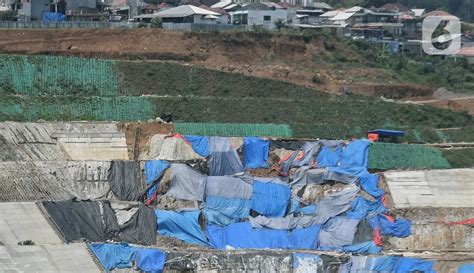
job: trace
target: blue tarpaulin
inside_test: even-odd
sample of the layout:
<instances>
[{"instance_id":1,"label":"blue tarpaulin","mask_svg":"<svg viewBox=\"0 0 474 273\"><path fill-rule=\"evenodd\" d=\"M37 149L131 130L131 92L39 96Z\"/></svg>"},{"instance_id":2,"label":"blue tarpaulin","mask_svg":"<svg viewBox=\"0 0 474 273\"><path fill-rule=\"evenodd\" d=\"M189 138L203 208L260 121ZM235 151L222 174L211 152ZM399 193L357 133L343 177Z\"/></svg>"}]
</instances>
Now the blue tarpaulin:
<instances>
[{"instance_id":1,"label":"blue tarpaulin","mask_svg":"<svg viewBox=\"0 0 474 273\"><path fill-rule=\"evenodd\" d=\"M164 265L166 261L166 253L158 249L147 249L137 248L136 255L136 265L139 270L149 273L160 273L163 271Z\"/></svg>"},{"instance_id":2,"label":"blue tarpaulin","mask_svg":"<svg viewBox=\"0 0 474 273\"><path fill-rule=\"evenodd\" d=\"M262 182L258 181L254 181L253 186L252 205L252 209L262 215L269 217L282 217L285 215L291 194L291 189L287 186L282 184Z\"/></svg>"},{"instance_id":3,"label":"blue tarpaulin","mask_svg":"<svg viewBox=\"0 0 474 273\"><path fill-rule=\"evenodd\" d=\"M268 164L269 148L270 142L267 140L255 137L245 137L244 140L243 147L244 165L246 169L264 168L268 168Z\"/></svg>"},{"instance_id":4,"label":"blue tarpaulin","mask_svg":"<svg viewBox=\"0 0 474 273\"><path fill-rule=\"evenodd\" d=\"M310 205L299 208L296 211L296 213L299 213L303 215L311 215L316 214L317 208L317 206L313 204L314 205Z\"/></svg>"},{"instance_id":5,"label":"blue tarpaulin","mask_svg":"<svg viewBox=\"0 0 474 273\"><path fill-rule=\"evenodd\" d=\"M342 152L342 157L340 163L340 167L346 168L347 167L359 167L368 168L368 149L371 142L364 140L356 140L350 142Z\"/></svg>"},{"instance_id":6,"label":"blue tarpaulin","mask_svg":"<svg viewBox=\"0 0 474 273\"><path fill-rule=\"evenodd\" d=\"M132 261L134 257L136 252L135 248L131 247L127 244L91 244L90 248L104 268L109 271L117 268L119 269L128 268L132 268Z\"/></svg>"},{"instance_id":7,"label":"blue tarpaulin","mask_svg":"<svg viewBox=\"0 0 474 273\"><path fill-rule=\"evenodd\" d=\"M207 240L198 222L199 218L200 212L199 210L180 212L161 210L156 210L158 232L160 235L169 236L179 239L188 243L201 245L208 246Z\"/></svg>"},{"instance_id":8,"label":"blue tarpaulin","mask_svg":"<svg viewBox=\"0 0 474 273\"><path fill-rule=\"evenodd\" d=\"M377 129L375 130L367 132L369 133L373 133L377 134L381 136L396 136L401 137L405 136L405 132L403 131L390 130L382 129Z\"/></svg>"},{"instance_id":9,"label":"blue tarpaulin","mask_svg":"<svg viewBox=\"0 0 474 273\"><path fill-rule=\"evenodd\" d=\"M460 266L459 265L458 272L456 273L473 273L474 271L474 264L465 264Z\"/></svg>"},{"instance_id":10,"label":"blue tarpaulin","mask_svg":"<svg viewBox=\"0 0 474 273\"><path fill-rule=\"evenodd\" d=\"M64 14L51 12L43 12L42 17L42 21L44 22L61 21L65 21L65 17L66 18Z\"/></svg>"},{"instance_id":11,"label":"blue tarpaulin","mask_svg":"<svg viewBox=\"0 0 474 273\"><path fill-rule=\"evenodd\" d=\"M210 176L235 175L233 174L244 172L245 170L235 148L233 148L229 139L224 137L209 137L210 171Z\"/></svg>"},{"instance_id":12,"label":"blue tarpaulin","mask_svg":"<svg viewBox=\"0 0 474 273\"><path fill-rule=\"evenodd\" d=\"M370 224L373 229L378 228L382 235L395 236L393 237L403 238L408 237L411 233L411 221L405 219L399 218L392 222L386 218L383 214L380 214L375 216L368 219Z\"/></svg>"},{"instance_id":13,"label":"blue tarpaulin","mask_svg":"<svg viewBox=\"0 0 474 273\"><path fill-rule=\"evenodd\" d=\"M369 241L371 242L367 242L348 246L344 246L342 249L343 252L353 253L362 254L378 254L382 251L382 247L377 246L373 241Z\"/></svg>"},{"instance_id":14,"label":"blue tarpaulin","mask_svg":"<svg viewBox=\"0 0 474 273\"><path fill-rule=\"evenodd\" d=\"M316 249L318 234L320 229L320 225L315 225L307 228L295 229L291 231L283 230L278 230L262 228L253 228L250 222L241 222L224 227L212 226L207 226L207 234L212 247L220 249L225 249L227 245L234 248L243 249L247 248L252 249L263 249L267 248L274 249Z\"/></svg>"},{"instance_id":15,"label":"blue tarpaulin","mask_svg":"<svg viewBox=\"0 0 474 273\"><path fill-rule=\"evenodd\" d=\"M327 168L328 172L332 172L349 175L359 177L369 174L369 173L366 168L362 167L331 167Z\"/></svg>"},{"instance_id":16,"label":"blue tarpaulin","mask_svg":"<svg viewBox=\"0 0 474 273\"><path fill-rule=\"evenodd\" d=\"M350 211L347 212L347 216L354 219L362 219L366 217L372 217L380 213L383 213L387 211L382 202L380 198L374 201L370 201L361 196L357 196L352 203L352 207Z\"/></svg>"},{"instance_id":17,"label":"blue tarpaulin","mask_svg":"<svg viewBox=\"0 0 474 273\"><path fill-rule=\"evenodd\" d=\"M358 182L362 189L367 193L376 198L382 197L384 193L384 190L378 187L378 184L379 176L375 174L367 174L360 176L360 177Z\"/></svg>"},{"instance_id":18,"label":"blue tarpaulin","mask_svg":"<svg viewBox=\"0 0 474 273\"><path fill-rule=\"evenodd\" d=\"M375 257L368 257L367 260L365 268L366 270L380 272L392 272L395 268L397 262L400 258L400 256L377 256Z\"/></svg>"},{"instance_id":19,"label":"blue tarpaulin","mask_svg":"<svg viewBox=\"0 0 474 273\"><path fill-rule=\"evenodd\" d=\"M334 148L332 148L325 146L323 147L317 156L317 166L320 167L336 167L342 156L342 145L339 145Z\"/></svg>"},{"instance_id":20,"label":"blue tarpaulin","mask_svg":"<svg viewBox=\"0 0 474 273\"><path fill-rule=\"evenodd\" d=\"M209 154L209 138L210 137L206 136L205 136L185 135L184 138L190 143L191 143L193 150L198 154L206 158Z\"/></svg>"},{"instance_id":21,"label":"blue tarpaulin","mask_svg":"<svg viewBox=\"0 0 474 273\"><path fill-rule=\"evenodd\" d=\"M401 257L398 261L397 261L394 272L397 273L405 273L409 272L418 271L425 273L436 273L433 268L434 261L428 261L416 258Z\"/></svg>"},{"instance_id":22,"label":"blue tarpaulin","mask_svg":"<svg viewBox=\"0 0 474 273\"><path fill-rule=\"evenodd\" d=\"M171 165L168 161L160 160L151 160L146 162L144 167L145 169L146 180L147 184L152 184L155 180L159 178L164 171ZM147 191L147 197L150 198L154 195L158 186L158 183L153 186Z\"/></svg>"},{"instance_id":23,"label":"blue tarpaulin","mask_svg":"<svg viewBox=\"0 0 474 273\"><path fill-rule=\"evenodd\" d=\"M252 201L247 199L227 198L215 196L208 196L206 200L204 212L205 214L206 222L211 225L225 226L230 224L235 223L240 221L240 219L248 217L249 215Z\"/></svg>"}]
</instances>

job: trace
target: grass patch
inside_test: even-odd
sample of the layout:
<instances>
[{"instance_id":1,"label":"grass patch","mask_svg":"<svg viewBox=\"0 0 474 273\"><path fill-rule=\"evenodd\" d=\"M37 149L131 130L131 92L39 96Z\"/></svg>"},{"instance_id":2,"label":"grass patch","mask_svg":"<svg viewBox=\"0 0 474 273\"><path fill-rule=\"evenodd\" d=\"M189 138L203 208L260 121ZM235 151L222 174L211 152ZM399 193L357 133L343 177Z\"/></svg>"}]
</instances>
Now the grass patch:
<instances>
[{"instance_id":1,"label":"grass patch","mask_svg":"<svg viewBox=\"0 0 474 273\"><path fill-rule=\"evenodd\" d=\"M474 166L474 148L468 148L464 149L459 149L443 150L443 154L444 156L449 162L453 168L473 168Z\"/></svg>"}]
</instances>

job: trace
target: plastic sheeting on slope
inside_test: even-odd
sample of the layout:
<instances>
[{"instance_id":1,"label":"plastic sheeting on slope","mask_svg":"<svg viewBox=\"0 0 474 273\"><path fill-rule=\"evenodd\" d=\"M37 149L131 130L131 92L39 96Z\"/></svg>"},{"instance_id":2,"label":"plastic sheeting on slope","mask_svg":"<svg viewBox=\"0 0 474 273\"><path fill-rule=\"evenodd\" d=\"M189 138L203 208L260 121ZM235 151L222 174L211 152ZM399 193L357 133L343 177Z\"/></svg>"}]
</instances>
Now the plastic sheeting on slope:
<instances>
[{"instance_id":1,"label":"plastic sheeting on slope","mask_svg":"<svg viewBox=\"0 0 474 273\"><path fill-rule=\"evenodd\" d=\"M319 272L318 269L322 269L323 267L323 262L319 256L318 255L303 253L293 253L293 273L314 273Z\"/></svg>"},{"instance_id":2,"label":"plastic sheeting on slope","mask_svg":"<svg viewBox=\"0 0 474 273\"><path fill-rule=\"evenodd\" d=\"M194 151L192 146L187 143L184 137L179 137L163 135L155 135L149 140L148 147L148 153L141 155L141 159L158 159L172 161L187 161L203 159L203 157L198 154Z\"/></svg>"},{"instance_id":3,"label":"plastic sheeting on slope","mask_svg":"<svg viewBox=\"0 0 474 273\"><path fill-rule=\"evenodd\" d=\"M141 180L141 176L140 163L136 161L113 161L110 168L108 176L108 180L113 193L119 200L130 201L139 201L141 198L144 190L144 186Z\"/></svg>"},{"instance_id":4,"label":"plastic sheeting on slope","mask_svg":"<svg viewBox=\"0 0 474 273\"><path fill-rule=\"evenodd\" d=\"M382 251L382 247L377 246L373 241L352 245L342 247L343 252L353 253L360 254L378 254Z\"/></svg>"},{"instance_id":5,"label":"plastic sheeting on slope","mask_svg":"<svg viewBox=\"0 0 474 273\"><path fill-rule=\"evenodd\" d=\"M306 142L299 151L295 151L289 158L281 162L281 171L283 174L287 174L291 167L298 167L314 165L314 157L318 151L320 147L320 142Z\"/></svg>"},{"instance_id":6,"label":"plastic sheeting on slope","mask_svg":"<svg viewBox=\"0 0 474 273\"><path fill-rule=\"evenodd\" d=\"M156 242L155 229L156 231L156 217L153 209L141 203L138 203L138 209L132 216L128 221L120 225L120 239L126 242L137 244L150 245L154 245Z\"/></svg>"},{"instance_id":7,"label":"plastic sheeting on slope","mask_svg":"<svg viewBox=\"0 0 474 273\"><path fill-rule=\"evenodd\" d=\"M192 244L196 244L204 246L208 246L207 240L199 224L199 217L201 212L199 210L178 212L162 210L156 210L158 233L161 235L173 237Z\"/></svg>"},{"instance_id":8,"label":"plastic sheeting on slope","mask_svg":"<svg viewBox=\"0 0 474 273\"><path fill-rule=\"evenodd\" d=\"M318 240L320 248L339 248L348 245L352 245L359 221L358 219L353 219L346 217L336 217L331 219L321 227Z\"/></svg>"},{"instance_id":9,"label":"plastic sheeting on slope","mask_svg":"<svg viewBox=\"0 0 474 273\"><path fill-rule=\"evenodd\" d=\"M253 190L251 182L247 177L228 176L208 176L206 180L206 196L218 196L228 198L247 199L251 199Z\"/></svg>"},{"instance_id":10,"label":"plastic sheeting on slope","mask_svg":"<svg viewBox=\"0 0 474 273\"><path fill-rule=\"evenodd\" d=\"M323 146L319 153L318 153L316 161L317 161L317 166L320 167L336 167L341 159L342 155L343 144L342 146L343 141L339 141L334 143L329 143L323 142Z\"/></svg>"},{"instance_id":11,"label":"plastic sheeting on slope","mask_svg":"<svg viewBox=\"0 0 474 273\"><path fill-rule=\"evenodd\" d=\"M126 244L91 244L90 247L92 251L98 259L103 267L108 271L116 269L132 268L132 262L136 254L135 249L131 247Z\"/></svg>"},{"instance_id":12,"label":"plastic sheeting on slope","mask_svg":"<svg viewBox=\"0 0 474 273\"><path fill-rule=\"evenodd\" d=\"M166 195L174 197L180 199L194 201L204 201L205 184L206 176L201 174L185 164L172 164L170 168L172 172L171 183Z\"/></svg>"},{"instance_id":13,"label":"plastic sheeting on slope","mask_svg":"<svg viewBox=\"0 0 474 273\"><path fill-rule=\"evenodd\" d=\"M428 261L416 258L401 257L396 263L394 272L397 273L404 273L416 271L420 271L426 273L436 273L433 268L434 262L435 261Z\"/></svg>"},{"instance_id":14,"label":"plastic sheeting on slope","mask_svg":"<svg viewBox=\"0 0 474 273\"><path fill-rule=\"evenodd\" d=\"M295 150L299 150L303 146L304 142L300 141L295 141L275 140L271 139L273 140L270 140L270 146L272 150L274 149L278 149Z\"/></svg>"},{"instance_id":15,"label":"plastic sheeting on slope","mask_svg":"<svg viewBox=\"0 0 474 273\"><path fill-rule=\"evenodd\" d=\"M339 166L344 168L349 167L359 167L368 168L368 149L370 145L370 142L366 140L356 140L350 142L343 150L341 160Z\"/></svg>"},{"instance_id":16,"label":"plastic sheeting on slope","mask_svg":"<svg viewBox=\"0 0 474 273\"><path fill-rule=\"evenodd\" d=\"M324 223L331 218L344 212L351 208L351 205L359 190L357 186L351 185L338 192L331 194L327 196L316 204L317 206L316 212L317 220L316 222L321 224Z\"/></svg>"},{"instance_id":17,"label":"plastic sheeting on slope","mask_svg":"<svg viewBox=\"0 0 474 273\"><path fill-rule=\"evenodd\" d=\"M185 139L190 143L191 143L193 150L198 154L203 157L207 157L209 154L209 138L210 137L206 136L184 135Z\"/></svg>"},{"instance_id":18,"label":"plastic sheeting on slope","mask_svg":"<svg viewBox=\"0 0 474 273\"><path fill-rule=\"evenodd\" d=\"M459 266L457 273L470 273L474 272L474 264L466 264Z\"/></svg>"},{"instance_id":19,"label":"plastic sheeting on slope","mask_svg":"<svg viewBox=\"0 0 474 273\"><path fill-rule=\"evenodd\" d=\"M244 137L243 152L244 161L244 165L246 169L268 168L269 146L269 140L267 140L255 137Z\"/></svg>"},{"instance_id":20,"label":"plastic sheeting on slope","mask_svg":"<svg viewBox=\"0 0 474 273\"><path fill-rule=\"evenodd\" d=\"M262 216L253 217L249 218L249 220L253 227L258 228L280 229L283 230L291 230L299 228L304 228L312 226L317 224L318 218L314 216L294 216L291 214L283 218L269 218Z\"/></svg>"},{"instance_id":21,"label":"plastic sheeting on slope","mask_svg":"<svg viewBox=\"0 0 474 273\"><path fill-rule=\"evenodd\" d=\"M371 218L369 218L369 222L374 229L377 228L380 230L382 235L387 235L402 238L408 237L411 233L411 221L404 219L400 218L396 219L392 222L383 214L379 214Z\"/></svg>"},{"instance_id":22,"label":"plastic sheeting on slope","mask_svg":"<svg viewBox=\"0 0 474 273\"><path fill-rule=\"evenodd\" d=\"M134 260L137 269L147 272L159 273L163 271L164 265L166 261L166 253L158 249L149 249L133 247L126 244L90 244L89 247L97 258L102 266L108 271L116 269L121 269L132 268L132 263Z\"/></svg>"},{"instance_id":23,"label":"plastic sheeting on slope","mask_svg":"<svg viewBox=\"0 0 474 273\"><path fill-rule=\"evenodd\" d=\"M253 183L252 210L253 210L262 215L269 217L282 217L285 215L291 194L290 188L286 185L279 184L277 183L263 182L256 180Z\"/></svg>"},{"instance_id":24,"label":"plastic sheeting on slope","mask_svg":"<svg viewBox=\"0 0 474 273\"><path fill-rule=\"evenodd\" d=\"M214 176L231 175L238 173L244 172L244 168L238 155L236 150L232 146L229 138L219 137L210 137L209 142L210 164L210 175Z\"/></svg>"},{"instance_id":25,"label":"plastic sheeting on slope","mask_svg":"<svg viewBox=\"0 0 474 273\"><path fill-rule=\"evenodd\" d=\"M369 218L373 217L378 214L386 212L387 210L384 206L380 198L374 201L370 201L361 196L357 196L352 203L352 207L350 211L347 212L347 216L354 219L362 219L366 217L370 217Z\"/></svg>"},{"instance_id":26,"label":"plastic sheeting on slope","mask_svg":"<svg viewBox=\"0 0 474 273\"><path fill-rule=\"evenodd\" d=\"M319 224L308 228L301 229L297 229L290 231L259 228L253 228L249 222L243 222L229 225L225 227L211 226L207 226L207 236L212 247L220 249L225 249L227 245L234 248L243 249L247 248L252 249L263 249L267 248L274 249L315 249L317 244L317 239L320 227Z\"/></svg>"},{"instance_id":27,"label":"plastic sheeting on slope","mask_svg":"<svg viewBox=\"0 0 474 273\"><path fill-rule=\"evenodd\" d=\"M251 200L246 199L228 198L221 197L215 196L208 196L206 200L204 212L207 224L213 225L224 226L234 223L239 222L243 218L249 217L251 205Z\"/></svg>"},{"instance_id":28,"label":"plastic sheeting on slope","mask_svg":"<svg viewBox=\"0 0 474 273\"><path fill-rule=\"evenodd\" d=\"M151 184L157 180L162 175L164 171L170 167L170 163L168 161L162 160L149 160L151 161L146 161L144 168L145 169L146 181L148 185ZM148 189L147 193L147 197L150 198L154 195L158 186L158 182L155 185Z\"/></svg>"},{"instance_id":29,"label":"plastic sheeting on slope","mask_svg":"<svg viewBox=\"0 0 474 273\"><path fill-rule=\"evenodd\" d=\"M379 177L377 174L366 174L359 177L358 183L365 192L372 196L376 198L382 197L384 193L384 190L378 187Z\"/></svg>"}]
</instances>

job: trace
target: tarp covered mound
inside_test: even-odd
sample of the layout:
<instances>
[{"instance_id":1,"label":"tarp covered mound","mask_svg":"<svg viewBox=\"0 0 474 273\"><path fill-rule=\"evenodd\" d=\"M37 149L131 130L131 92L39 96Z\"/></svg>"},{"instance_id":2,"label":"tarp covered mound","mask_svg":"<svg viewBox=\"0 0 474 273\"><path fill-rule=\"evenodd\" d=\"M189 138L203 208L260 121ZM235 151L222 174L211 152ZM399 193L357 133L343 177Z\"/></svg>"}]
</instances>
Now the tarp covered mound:
<instances>
[{"instance_id":1,"label":"tarp covered mound","mask_svg":"<svg viewBox=\"0 0 474 273\"><path fill-rule=\"evenodd\" d=\"M141 176L140 163L136 161L113 161L109 170L108 176L108 180L113 193L119 200L128 201L139 201L144 193L145 188L142 181Z\"/></svg>"},{"instance_id":2,"label":"tarp covered mound","mask_svg":"<svg viewBox=\"0 0 474 273\"><path fill-rule=\"evenodd\" d=\"M166 261L166 253L159 249L149 249L133 247L126 244L99 244L95 243L89 245L89 247L105 270L110 271L116 269L123 269L132 268L132 264L134 263L137 269L146 272L156 272L154 273L162 272Z\"/></svg>"},{"instance_id":3,"label":"tarp covered mound","mask_svg":"<svg viewBox=\"0 0 474 273\"><path fill-rule=\"evenodd\" d=\"M165 170L166 170L171 166L169 162L164 160L151 160L145 162L145 166L144 166L146 178L146 182L149 186L153 184L154 185L150 187L147 192L147 198L150 199L155 195L159 182L160 177L164 174Z\"/></svg>"},{"instance_id":4,"label":"tarp covered mound","mask_svg":"<svg viewBox=\"0 0 474 273\"><path fill-rule=\"evenodd\" d=\"M178 212L162 210L156 210L157 224L158 230L158 234L173 237L181 240L191 244L195 244L203 246L209 246L207 239L199 224L199 217L201 213L199 210L188 211Z\"/></svg>"},{"instance_id":5,"label":"tarp covered mound","mask_svg":"<svg viewBox=\"0 0 474 273\"><path fill-rule=\"evenodd\" d=\"M206 176L196 171L190 167L185 164L172 164L170 168L172 174L170 187L166 193L166 195L172 196L179 199L195 201L202 201L204 200Z\"/></svg>"},{"instance_id":6,"label":"tarp covered mound","mask_svg":"<svg viewBox=\"0 0 474 273\"><path fill-rule=\"evenodd\" d=\"M206 136L184 135L185 139L190 143L194 151L198 154L203 157L207 157L209 154L209 138L210 137Z\"/></svg>"},{"instance_id":7,"label":"tarp covered mound","mask_svg":"<svg viewBox=\"0 0 474 273\"><path fill-rule=\"evenodd\" d=\"M270 145L269 140L267 140L255 137L244 137L244 145L243 149L244 157L244 165L246 169L268 168L269 146Z\"/></svg>"},{"instance_id":8,"label":"tarp covered mound","mask_svg":"<svg viewBox=\"0 0 474 273\"><path fill-rule=\"evenodd\" d=\"M145 160L150 159L158 159L172 161L186 161L203 159L204 158L194 151L192 146L183 136L179 135L172 136L162 135L155 135L149 140L148 147L148 153L141 154L140 158Z\"/></svg>"},{"instance_id":9,"label":"tarp covered mound","mask_svg":"<svg viewBox=\"0 0 474 273\"><path fill-rule=\"evenodd\" d=\"M320 227L318 224L311 227L300 229L295 229L291 231L260 228L253 228L249 222L243 222L241 223L232 224L225 227L211 226L207 226L207 236L212 247L220 249L224 249L228 246L240 249L263 249L267 248L274 249L316 249L317 245L317 239Z\"/></svg>"},{"instance_id":10,"label":"tarp covered mound","mask_svg":"<svg viewBox=\"0 0 474 273\"><path fill-rule=\"evenodd\" d=\"M233 147L229 138L221 137L210 137L209 141L210 167L210 175L214 176L233 175L239 173L244 172L244 168L235 147Z\"/></svg>"},{"instance_id":11,"label":"tarp covered mound","mask_svg":"<svg viewBox=\"0 0 474 273\"><path fill-rule=\"evenodd\" d=\"M261 215L269 217L282 217L285 215L291 194L290 188L286 185L256 180L253 184L252 209Z\"/></svg>"},{"instance_id":12,"label":"tarp covered mound","mask_svg":"<svg viewBox=\"0 0 474 273\"><path fill-rule=\"evenodd\" d=\"M65 201L45 201L42 203L46 210L53 220L67 242L85 240L96 242L102 242L108 240L121 241L138 244L151 245L156 243L156 219L153 210L141 203L129 204L125 206L113 206L107 201L81 201L69 200Z\"/></svg>"}]
</instances>

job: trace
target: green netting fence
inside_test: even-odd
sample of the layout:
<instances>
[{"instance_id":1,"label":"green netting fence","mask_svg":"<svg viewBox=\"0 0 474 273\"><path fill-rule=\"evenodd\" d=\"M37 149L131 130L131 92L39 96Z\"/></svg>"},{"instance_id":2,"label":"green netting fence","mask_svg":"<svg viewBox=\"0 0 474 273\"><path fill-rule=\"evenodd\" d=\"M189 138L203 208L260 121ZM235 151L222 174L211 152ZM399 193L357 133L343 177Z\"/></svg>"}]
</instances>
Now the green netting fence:
<instances>
[{"instance_id":1,"label":"green netting fence","mask_svg":"<svg viewBox=\"0 0 474 273\"><path fill-rule=\"evenodd\" d=\"M117 97L113 98L105 97L84 97L80 98L64 97L54 97L50 98L38 97L21 98L14 96L5 96L0 102L0 121L35 121L39 119L56 121L81 120L114 120L118 121L122 120L127 121L146 120L154 117L156 112L153 104L145 97Z\"/></svg>"},{"instance_id":2,"label":"green netting fence","mask_svg":"<svg viewBox=\"0 0 474 273\"><path fill-rule=\"evenodd\" d=\"M116 96L118 93L118 73L116 61L79 58L74 57L40 56L8 55L0 55L0 92L8 94L43 95L75 95Z\"/></svg>"},{"instance_id":3,"label":"green netting fence","mask_svg":"<svg viewBox=\"0 0 474 273\"><path fill-rule=\"evenodd\" d=\"M451 167L448 161L443 156L441 151L424 145L416 144L404 144L382 143L372 143L369 149L369 168L372 169L388 170L395 169L443 169Z\"/></svg>"},{"instance_id":4,"label":"green netting fence","mask_svg":"<svg viewBox=\"0 0 474 273\"><path fill-rule=\"evenodd\" d=\"M189 135L221 136L257 136L280 137L292 137L292 130L287 124L258 124L240 123L242 124L234 123L175 123L176 132Z\"/></svg>"}]
</instances>

